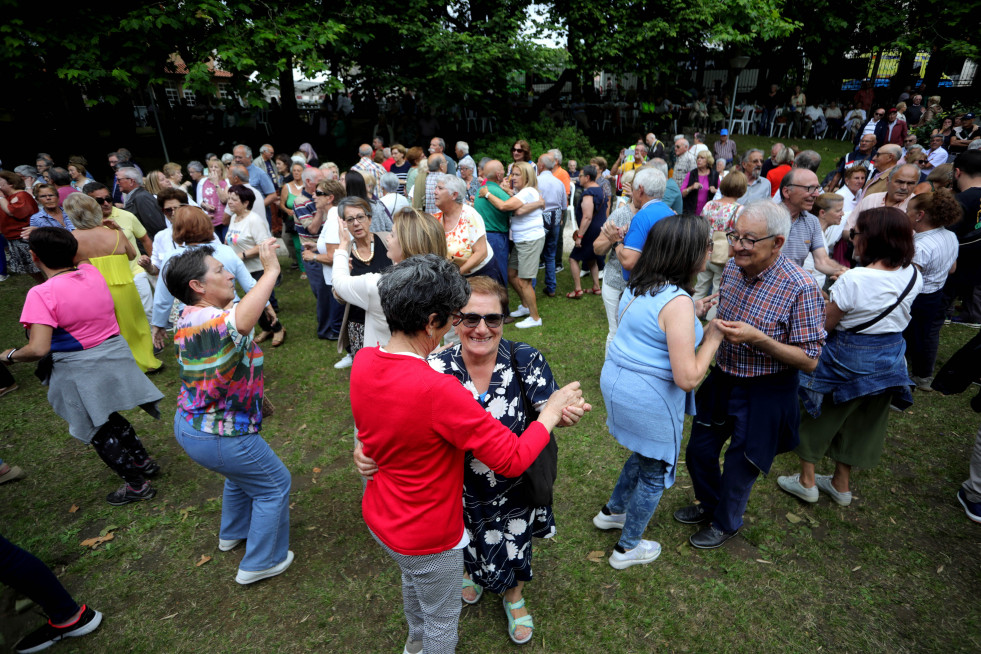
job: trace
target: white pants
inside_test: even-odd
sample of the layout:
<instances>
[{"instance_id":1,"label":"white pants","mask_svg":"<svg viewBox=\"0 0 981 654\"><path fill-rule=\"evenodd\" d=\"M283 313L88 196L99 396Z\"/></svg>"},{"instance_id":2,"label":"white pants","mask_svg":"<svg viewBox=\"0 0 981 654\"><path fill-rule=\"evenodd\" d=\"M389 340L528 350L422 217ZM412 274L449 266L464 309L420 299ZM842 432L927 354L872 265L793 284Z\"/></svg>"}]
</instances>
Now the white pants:
<instances>
[{"instance_id":1,"label":"white pants","mask_svg":"<svg viewBox=\"0 0 981 654\"><path fill-rule=\"evenodd\" d=\"M140 299L149 323L152 319L153 297L153 291L149 277L144 271L134 275L134 283L139 293Z\"/></svg>"},{"instance_id":2,"label":"white pants","mask_svg":"<svg viewBox=\"0 0 981 654\"><path fill-rule=\"evenodd\" d=\"M601 294L607 316L609 329L607 338L605 351L608 351L609 346L613 339L617 330L618 322L618 308L621 297L624 291L612 287L604 281Z\"/></svg>"},{"instance_id":3,"label":"white pants","mask_svg":"<svg viewBox=\"0 0 981 654\"><path fill-rule=\"evenodd\" d=\"M695 288L695 292L692 296L693 300L699 300L713 293L718 293L721 281L724 265L708 262L704 271L698 273ZM710 308L704 319L710 321L715 317L716 313L717 305Z\"/></svg>"}]
</instances>

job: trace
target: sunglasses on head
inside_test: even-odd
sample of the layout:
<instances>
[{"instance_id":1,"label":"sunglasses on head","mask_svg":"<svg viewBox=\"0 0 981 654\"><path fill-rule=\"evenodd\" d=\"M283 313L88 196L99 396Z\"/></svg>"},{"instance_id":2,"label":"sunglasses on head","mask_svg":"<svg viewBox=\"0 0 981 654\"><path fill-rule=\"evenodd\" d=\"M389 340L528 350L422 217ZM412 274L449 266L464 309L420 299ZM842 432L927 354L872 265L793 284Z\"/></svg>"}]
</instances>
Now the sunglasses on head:
<instances>
[{"instance_id":1,"label":"sunglasses on head","mask_svg":"<svg viewBox=\"0 0 981 654\"><path fill-rule=\"evenodd\" d=\"M483 315L474 313L459 313L454 315L453 325L456 326L462 323L466 328L476 328L483 319L488 328L498 328L503 324L504 314L496 313Z\"/></svg>"}]
</instances>

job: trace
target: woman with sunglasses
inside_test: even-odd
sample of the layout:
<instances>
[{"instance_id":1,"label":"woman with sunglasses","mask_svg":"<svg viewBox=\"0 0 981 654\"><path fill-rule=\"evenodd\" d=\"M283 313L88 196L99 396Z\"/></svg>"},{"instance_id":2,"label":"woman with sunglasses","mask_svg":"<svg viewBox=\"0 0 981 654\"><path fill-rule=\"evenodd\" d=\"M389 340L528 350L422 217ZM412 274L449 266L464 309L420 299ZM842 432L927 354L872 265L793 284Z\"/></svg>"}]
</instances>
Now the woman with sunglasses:
<instances>
[{"instance_id":1,"label":"woman with sunglasses","mask_svg":"<svg viewBox=\"0 0 981 654\"><path fill-rule=\"evenodd\" d=\"M671 216L658 221L650 231L619 305L619 325L607 354L600 381L608 415L607 426L614 438L631 452L609 499L592 521L601 530L622 530L608 563L617 570L653 562L661 552L660 543L642 538L665 489L674 483L686 413L694 414L693 389L702 381L723 338L713 321L704 333L699 319L705 316L716 295L692 302L694 277L704 270L714 246L708 221L696 216Z\"/></svg>"},{"instance_id":2,"label":"woman with sunglasses","mask_svg":"<svg viewBox=\"0 0 981 654\"><path fill-rule=\"evenodd\" d=\"M893 206L862 210L851 233L855 254L862 265L843 273L830 289L825 324L828 336L816 369L811 373L800 372L799 394L805 411L801 412L800 443L794 452L800 457L800 473L777 477L778 486L806 503L817 503L820 491L829 495L836 504L847 507L851 503L850 476L853 467L869 468L877 465L883 448L891 403L901 410L912 404L906 363L903 333L911 319L912 306L925 281L914 264L915 246L909 216ZM836 462L833 475L816 475L816 466L827 456Z\"/></svg>"},{"instance_id":3,"label":"woman with sunglasses","mask_svg":"<svg viewBox=\"0 0 981 654\"><path fill-rule=\"evenodd\" d=\"M464 550L463 601L475 605L486 590L502 595L509 636L517 644L528 642L533 636L534 625L523 598L524 585L532 579L532 537L551 538L556 532L552 506L531 506L526 499L526 484L521 477L507 477L496 473L469 451L465 454L463 475L464 522L471 544ZM430 364L435 370L455 376L471 394L478 405L515 434L523 433L552 394L559 388L542 353L530 345L503 339L503 322L507 309L507 289L486 275L469 278L471 294L467 303L452 321L460 343L430 357Z\"/></svg>"},{"instance_id":4,"label":"woman with sunglasses","mask_svg":"<svg viewBox=\"0 0 981 654\"><path fill-rule=\"evenodd\" d=\"M128 345L137 364L143 372L156 371L164 364L154 356L151 331L130 264L139 254L137 250L118 227L113 228L103 225L103 215L101 207L94 199L82 193L74 193L65 199L64 209L77 227L73 233L78 243L75 264L86 261L94 266L103 276L113 299L115 316L119 326L119 331Z\"/></svg>"},{"instance_id":5,"label":"woman with sunglasses","mask_svg":"<svg viewBox=\"0 0 981 654\"><path fill-rule=\"evenodd\" d=\"M513 145L511 149L512 161L508 167L508 176L510 176L513 164L519 162L531 162L530 144L525 140L517 140Z\"/></svg>"}]
</instances>

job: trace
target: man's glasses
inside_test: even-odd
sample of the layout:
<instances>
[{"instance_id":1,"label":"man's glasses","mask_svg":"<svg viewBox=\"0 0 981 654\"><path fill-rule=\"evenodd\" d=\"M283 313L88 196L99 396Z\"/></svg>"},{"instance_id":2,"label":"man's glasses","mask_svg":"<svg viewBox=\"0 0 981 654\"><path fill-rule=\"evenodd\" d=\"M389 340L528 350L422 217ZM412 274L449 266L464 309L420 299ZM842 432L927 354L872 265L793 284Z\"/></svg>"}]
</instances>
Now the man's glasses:
<instances>
[{"instance_id":1,"label":"man's glasses","mask_svg":"<svg viewBox=\"0 0 981 654\"><path fill-rule=\"evenodd\" d=\"M462 323L466 328L476 328L482 319L487 327L492 329L500 327L503 323L504 318L504 314L496 313L483 315L474 313L458 313L454 315L453 325L456 326Z\"/></svg>"},{"instance_id":2,"label":"man's glasses","mask_svg":"<svg viewBox=\"0 0 981 654\"><path fill-rule=\"evenodd\" d=\"M93 198L97 203L102 204L112 204L112 198L110 197L93 197Z\"/></svg>"},{"instance_id":3,"label":"man's glasses","mask_svg":"<svg viewBox=\"0 0 981 654\"><path fill-rule=\"evenodd\" d=\"M726 234L727 241L730 245L734 246L738 245L744 249L753 249L758 242L773 238L777 235L773 234L757 239L746 237L741 237L735 232L730 232Z\"/></svg>"},{"instance_id":4,"label":"man's glasses","mask_svg":"<svg viewBox=\"0 0 981 654\"><path fill-rule=\"evenodd\" d=\"M805 186L803 185L795 184L787 184L788 187L795 187L799 188L804 189L807 194L812 194L821 189L823 187L816 185Z\"/></svg>"}]
</instances>

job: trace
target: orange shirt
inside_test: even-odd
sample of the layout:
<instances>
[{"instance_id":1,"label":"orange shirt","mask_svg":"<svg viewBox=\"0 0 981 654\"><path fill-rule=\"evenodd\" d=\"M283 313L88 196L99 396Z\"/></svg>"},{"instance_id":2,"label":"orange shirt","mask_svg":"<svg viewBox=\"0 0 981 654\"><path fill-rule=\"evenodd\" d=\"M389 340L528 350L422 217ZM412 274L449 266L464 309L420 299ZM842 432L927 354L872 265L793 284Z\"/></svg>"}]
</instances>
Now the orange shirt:
<instances>
[{"instance_id":1,"label":"orange shirt","mask_svg":"<svg viewBox=\"0 0 981 654\"><path fill-rule=\"evenodd\" d=\"M567 196L570 192L571 188L571 181L569 173L563 168L557 165L552 171L553 176L560 180L565 187Z\"/></svg>"}]
</instances>

